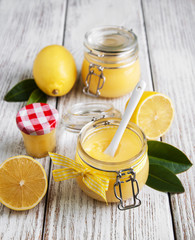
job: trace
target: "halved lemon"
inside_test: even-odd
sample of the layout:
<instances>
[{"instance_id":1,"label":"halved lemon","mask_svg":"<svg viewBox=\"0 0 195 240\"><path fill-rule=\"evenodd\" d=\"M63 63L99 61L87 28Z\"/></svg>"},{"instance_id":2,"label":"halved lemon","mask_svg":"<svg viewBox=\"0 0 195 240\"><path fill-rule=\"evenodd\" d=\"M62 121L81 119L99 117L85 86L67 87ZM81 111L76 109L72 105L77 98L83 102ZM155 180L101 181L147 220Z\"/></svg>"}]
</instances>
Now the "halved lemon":
<instances>
[{"instance_id":1,"label":"halved lemon","mask_svg":"<svg viewBox=\"0 0 195 240\"><path fill-rule=\"evenodd\" d=\"M156 139L162 136L167 132L171 125L174 117L174 110L172 102L170 98L163 94L155 92L147 91L145 91L142 96L132 116L130 121L134 122L135 123L143 130L145 134L148 139Z\"/></svg>"},{"instance_id":2,"label":"halved lemon","mask_svg":"<svg viewBox=\"0 0 195 240\"><path fill-rule=\"evenodd\" d=\"M19 156L15 156L8 159L3 162L0 166L0 202L9 208L15 210L20 211L30 209L36 206L41 200L44 196L47 190L47 178L46 173L42 165L37 161L30 157L21 155Z\"/></svg>"}]
</instances>

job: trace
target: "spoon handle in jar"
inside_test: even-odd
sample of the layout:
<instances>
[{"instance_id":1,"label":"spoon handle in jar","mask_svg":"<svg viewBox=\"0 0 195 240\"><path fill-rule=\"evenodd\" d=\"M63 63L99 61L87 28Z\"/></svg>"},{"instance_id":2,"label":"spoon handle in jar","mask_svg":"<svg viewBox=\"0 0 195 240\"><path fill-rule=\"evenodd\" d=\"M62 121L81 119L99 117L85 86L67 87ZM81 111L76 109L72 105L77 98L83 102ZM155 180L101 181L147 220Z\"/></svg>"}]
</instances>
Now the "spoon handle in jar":
<instances>
[{"instance_id":1,"label":"spoon handle in jar","mask_svg":"<svg viewBox=\"0 0 195 240\"><path fill-rule=\"evenodd\" d=\"M126 109L119 126L111 142L104 152L104 153L114 157L114 156L119 144L124 132L131 117L142 95L146 86L146 83L143 81L139 81L134 89L130 100L128 104Z\"/></svg>"}]
</instances>

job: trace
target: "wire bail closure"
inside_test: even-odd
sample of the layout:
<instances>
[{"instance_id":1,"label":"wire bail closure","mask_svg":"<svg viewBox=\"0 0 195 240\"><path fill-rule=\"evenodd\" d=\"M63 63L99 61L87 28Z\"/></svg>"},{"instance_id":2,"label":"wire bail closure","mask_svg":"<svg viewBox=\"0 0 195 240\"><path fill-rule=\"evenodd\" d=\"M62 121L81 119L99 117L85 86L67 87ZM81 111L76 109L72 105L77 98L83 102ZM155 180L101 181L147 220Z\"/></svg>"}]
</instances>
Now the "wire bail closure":
<instances>
[{"instance_id":1,"label":"wire bail closure","mask_svg":"<svg viewBox=\"0 0 195 240\"><path fill-rule=\"evenodd\" d=\"M128 169L121 170L117 172L116 183L115 181L114 188L114 193L116 198L120 200L120 202L118 205L118 209L121 210L126 210L131 209L137 207L141 205L141 200L137 198L137 197L139 193L139 186L135 176L136 175L133 169L132 168L128 168ZM131 184L133 196L133 203L125 206L124 201L122 195L122 193L121 184L125 182L123 181L127 182L131 181ZM130 174L129 178L127 180L121 181L121 178L126 175L128 175ZM118 186L119 192L119 197L116 190ZM136 185L136 190L135 188Z\"/></svg>"},{"instance_id":2,"label":"wire bail closure","mask_svg":"<svg viewBox=\"0 0 195 240\"><path fill-rule=\"evenodd\" d=\"M93 64L90 64L89 67L89 71L86 77L85 83L86 85L83 89L83 93L87 95L95 97L99 97L100 95L100 89L102 89L104 85L105 81L105 76L103 74L103 69L105 69L101 66ZM90 92L90 86L92 79L92 77L93 75L99 77L96 91L95 93ZM95 73L94 69L97 68L100 73L99 74Z\"/></svg>"}]
</instances>

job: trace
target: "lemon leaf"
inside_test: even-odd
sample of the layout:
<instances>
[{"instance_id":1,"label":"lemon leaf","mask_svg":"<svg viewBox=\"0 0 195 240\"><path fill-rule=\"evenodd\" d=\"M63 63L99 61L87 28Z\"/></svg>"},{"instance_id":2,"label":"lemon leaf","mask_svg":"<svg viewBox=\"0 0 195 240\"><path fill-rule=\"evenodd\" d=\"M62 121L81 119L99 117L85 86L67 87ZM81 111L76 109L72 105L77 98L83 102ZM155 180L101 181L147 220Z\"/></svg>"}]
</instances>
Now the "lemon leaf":
<instances>
[{"instance_id":1,"label":"lemon leaf","mask_svg":"<svg viewBox=\"0 0 195 240\"><path fill-rule=\"evenodd\" d=\"M37 87L36 83L35 83L34 79L25 79L17 84L5 95L4 100L10 102L14 102L27 101L30 95Z\"/></svg>"},{"instance_id":2,"label":"lemon leaf","mask_svg":"<svg viewBox=\"0 0 195 240\"><path fill-rule=\"evenodd\" d=\"M149 171L149 175L146 184L147 185L152 188L156 190L164 192L177 193L181 193L185 191L183 186L181 182L177 176L167 168L161 165L154 164L150 164Z\"/></svg>"},{"instance_id":3,"label":"lemon leaf","mask_svg":"<svg viewBox=\"0 0 195 240\"><path fill-rule=\"evenodd\" d=\"M31 94L28 100L27 104L38 103L36 102L45 103L47 102L47 95L44 93L38 88L34 90Z\"/></svg>"},{"instance_id":4,"label":"lemon leaf","mask_svg":"<svg viewBox=\"0 0 195 240\"><path fill-rule=\"evenodd\" d=\"M171 171L176 174L183 172L189 169L192 165L192 164L185 154L181 151L175 147L169 144L158 141L148 141L148 147L149 163L152 164L157 164L163 166L167 168Z\"/></svg>"}]
</instances>

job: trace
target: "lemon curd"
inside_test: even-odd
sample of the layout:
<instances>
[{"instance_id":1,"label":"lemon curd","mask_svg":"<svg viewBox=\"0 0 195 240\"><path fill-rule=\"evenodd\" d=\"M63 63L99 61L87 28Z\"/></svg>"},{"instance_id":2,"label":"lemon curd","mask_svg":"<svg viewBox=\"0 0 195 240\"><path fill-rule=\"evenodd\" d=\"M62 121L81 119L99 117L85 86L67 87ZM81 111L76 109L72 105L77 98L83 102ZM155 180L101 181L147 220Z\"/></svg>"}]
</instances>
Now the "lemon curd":
<instances>
[{"instance_id":1,"label":"lemon curd","mask_svg":"<svg viewBox=\"0 0 195 240\"><path fill-rule=\"evenodd\" d=\"M25 147L27 154L33 157L40 158L44 157L48 155L48 152L51 152L55 150L56 144L56 129L55 129L50 132L50 133L42 135L36 136L38 135L32 135L26 134L23 132L21 132L23 137Z\"/></svg>"},{"instance_id":2,"label":"lemon curd","mask_svg":"<svg viewBox=\"0 0 195 240\"><path fill-rule=\"evenodd\" d=\"M132 32L122 27L112 26L103 27L95 28L90 31L86 33L85 38L84 44L85 48L84 57L81 73L82 80L85 86L83 90L84 93L92 96L109 97L113 98L122 96L132 91L140 78L140 67L138 55L138 46L137 39L136 35Z\"/></svg>"},{"instance_id":3,"label":"lemon curd","mask_svg":"<svg viewBox=\"0 0 195 240\"><path fill-rule=\"evenodd\" d=\"M144 133L140 130L138 126L130 122L127 127L121 140L120 144L114 157L104 154L104 150L108 147L120 123L119 119L107 118L109 119L102 119L98 120L93 123L89 123L84 127L79 135L78 140L77 150L76 157L76 161L83 165L88 169L95 170L99 174L105 176L109 178L109 187L106 193L107 202L117 202L118 200L116 197L114 190L114 186L116 182L117 174L120 170L124 170L131 169L135 172L135 177L138 183L140 189L143 187L148 177L149 165L147 154L147 144ZM130 176L128 174L121 178L121 185L123 201L133 196L131 181L128 180ZM88 188L82 181L82 177L80 175L77 179L77 181L82 190L88 195L93 198L102 201L104 201L100 196L93 191ZM117 187L116 192L119 197L119 190Z\"/></svg>"},{"instance_id":4,"label":"lemon curd","mask_svg":"<svg viewBox=\"0 0 195 240\"><path fill-rule=\"evenodd\" d=\"M101 98L102 97L112 97L110 98L118 97L122 96L132 91L136 85L140 78L140 67L139 60L136 60L134 63L128 66L120 68L104 68L103 73L105 80L103 87L99 90ZM93 71L97 75L93 75L91 78L91 82L89 90L91 93L95 95L97 90L99 81L99 76L98 78L99 71L97 67L94 67ZM89 70L90 63L88 60L84 59L82 67L82 79L84 84L86 85L86 80ZM102 79L100 84L102 84L103 80ZM104 67L104 64L102 64L102 67Z\"/></svg>"},{"instance_id":5,"label":"lemon curd","mask_svg":"<svg viewBox=\"0 0 195 240\"><path fill-rule=\"evenodd\" d=\"M112 162L118 162L120 159L125 160L131 158L136 155L138 154L141 149L141 142L140 140L135 133L126 129L121 140L117 150L114 157L104 153L105 149L108 147L116 132L117 128L115 127L112 127L108 128L102 129L92 134L87 138L83 144L83 147L88 154L92 157L96 159L100 159L101 161Z\"/></svg>"}]
</instances>

